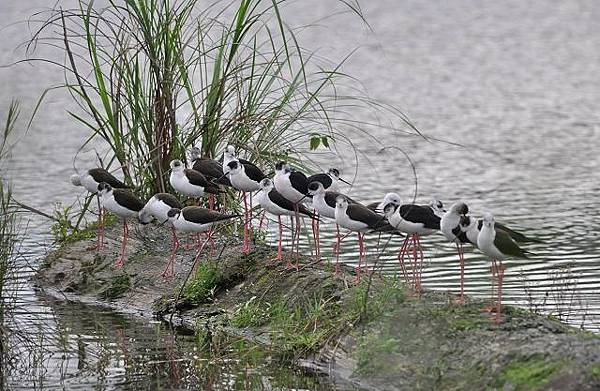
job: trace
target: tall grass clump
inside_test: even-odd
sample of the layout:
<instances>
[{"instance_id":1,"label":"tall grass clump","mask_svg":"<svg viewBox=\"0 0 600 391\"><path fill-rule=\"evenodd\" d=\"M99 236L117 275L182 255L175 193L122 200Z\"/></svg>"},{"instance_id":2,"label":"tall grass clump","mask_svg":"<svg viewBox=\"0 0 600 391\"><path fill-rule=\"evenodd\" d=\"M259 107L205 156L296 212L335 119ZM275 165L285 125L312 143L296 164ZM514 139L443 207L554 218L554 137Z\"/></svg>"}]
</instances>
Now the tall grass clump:
<instances>
[{"instance_id":1,"label":"tall grass clump","mask_svg":"<svg viewBox=\"0 0 600 391\"><path fill-rule=\"evenodd\" d=\"M12 201L10 184L5 182L4 163L8 157L11 149L10 139L16 122L19 115L19 107L17 103L13 101L9 107L4 126L0 135L0 180L0 389L5 383L5 373L10 367L9 341L11 340L11 330L7 323L7 319L8 311L12 304L11 300L7 292L6 287L9 281L15 256L15 248L17 228L17 209Z\"/></svg>"},{"instance_id":2,"label":"tall grass clump","mask_svg":"<svg viewBox=\"0 0 600 391\"><path fill-rule=\"evenodd\" d=\"M29 61L48 61L62 68L65 76L63 87L69 91L79 109L67 112L81 127L84 148L99 137L109 146L107 164L122 167L126 182L135 185L142 195L166 190L168 181L167 173L170 160L183 157L188 147L196 144L207 157L217 157L226 143L236 144L241 154L269 171L268 163L284 158L306 166L311 162L299 160L299 152L319 148L333 148L333 142L347 139L350 130L366 132L367 123L358 121L352 114L359 108L386 113L415 131L401 112L361 95L355 88L358 83L341 71L342 63L327 65L301 46L295 29L288 26L284 14L288 1L252 0L202 2L198 0L109 0L107 6L101 7L92 2L80 0L76 9L56 8L33 17L44 22L28 44ZM60 63L48 58L34 58L33 53L40 44L59 50L65 61ZM357 15L357 25L364 22L358 4L351 1L339 0L348 11ZM339 86L345 84L352 93L340 93ZM42 107L44 93L36 109Z\"/></svg>"}]
</instances>

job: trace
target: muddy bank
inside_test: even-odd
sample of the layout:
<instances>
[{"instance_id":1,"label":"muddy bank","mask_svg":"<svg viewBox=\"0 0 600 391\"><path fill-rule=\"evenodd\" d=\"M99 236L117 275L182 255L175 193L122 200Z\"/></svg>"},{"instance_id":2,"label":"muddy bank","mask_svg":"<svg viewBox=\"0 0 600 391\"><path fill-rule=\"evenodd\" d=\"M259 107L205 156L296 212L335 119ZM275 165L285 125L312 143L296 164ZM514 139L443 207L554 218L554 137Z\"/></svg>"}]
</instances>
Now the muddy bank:
<instances>
[{"instance_id":1,"label":"muddy bank","mask_svg":"<svg viewBox=\"0 0 600 391\"><path fill-rule=\"evenodd\" d=\"M426 292L420 299L411 295L396 281L376 275L352 286L353 275L346 270L333 277L331 268L304 259L299 270L286 270L283 265L270 263L276 252L262 245L249 255L242 255L240 243L218 241L215 255L204 253L185 287L181 286L192 266L194 251L181 250L178 255L173 279L159 277L169 256L170 238L164 229L136 227L132 230L128 250L129 258L122 269L113 268L120 242L120 227L111 227L106 234L108 244L100 255L87 249L94 239L70 242L50 255L37 277L37 285L52 295L82 302L106 305L124 312L148 318L160 318L193 330L205 348L242 339L265 348L278 359L328 374L364 389L383 390L410 389L490 389L526 390L533 389L590 390L600 388L600 339L596 336L516 308L505 307L502 324L496 326L482 309L487 303L471 302L463 306L454 305L452 296L437 292Z\"/></svg>"}]
</instances>

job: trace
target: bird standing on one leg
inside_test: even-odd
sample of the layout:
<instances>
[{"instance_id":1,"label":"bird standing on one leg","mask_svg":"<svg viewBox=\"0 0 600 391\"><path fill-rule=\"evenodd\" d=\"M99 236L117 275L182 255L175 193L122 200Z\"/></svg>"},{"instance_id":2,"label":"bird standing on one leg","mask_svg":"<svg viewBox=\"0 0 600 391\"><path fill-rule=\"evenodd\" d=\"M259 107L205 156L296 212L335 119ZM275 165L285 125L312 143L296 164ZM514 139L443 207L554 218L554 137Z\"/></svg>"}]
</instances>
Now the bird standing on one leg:
<instances>
[{"instance_id":1,"label":"bird standing on one leg","mask_svg":"<svg viewBox=\"0 0 600 391\"><path fill-rule=\"evenodd\" d=\"M103 182L98 185L98 191L102 205L105 209L115 214L123 219L123 236L121 248L118 259L115 264L118 268L124 265L126 245L128 236L128 232L127 219L130 218L138 217L138 213L143 209L144 205L142 201L138 199L135 195L128 190L122 189L114 189L108 184Z\"/></svg>"},{"instance_id":2,"label":"bird standing on one leg","mask_svg":"<svg viewBox=\"0 0 600 391\"><path fill-rule=\"evenodd\" d=\"M456 244L460 266L460 294L459 303L464 304L464 254L463 243L472 243L469 239L466 234L461 228L461 220L468 212L468 206L462 202L457 203L453 204L447 212L442 215L440 222L440 229L444 236L451 242Z\"/></svg>"}]
</instances>

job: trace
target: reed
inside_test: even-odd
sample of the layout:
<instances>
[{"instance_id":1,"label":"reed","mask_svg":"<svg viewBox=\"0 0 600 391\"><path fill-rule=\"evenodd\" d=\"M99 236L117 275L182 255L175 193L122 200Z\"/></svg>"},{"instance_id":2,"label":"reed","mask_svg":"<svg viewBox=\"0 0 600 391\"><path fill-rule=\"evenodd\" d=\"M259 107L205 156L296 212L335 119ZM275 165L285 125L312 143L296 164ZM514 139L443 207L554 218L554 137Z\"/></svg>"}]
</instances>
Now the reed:
<instances>
[{"instance_id":1,"label":"reed","mask_svg":"<svg viewBox=\"0 0 600 391\"><path fill-rule=\"evenodd\" d=\"M273 160L286 159L302 166L309 166L311 161L299 157L301 152L319 148L332 149L334 142L349 141L353 131L368 133L368 128L379 125L355 120L356 110L361 108L370 113L385 113L386 124L398 123L409 133L417 130L400 111L369 98L354 88L358 83L341 71L345 60L328 67L312 53L301 46L293 28L288 27L284 15L288 1L252 0L201 2L197 0L139 0L109 1L106 8L81 0L77 9L56 9L35 15L44 21L27 46L30 54L41 44L59 50L65 60L64 64L32 56L27 61L50 61L65 71L64 85L80 108L69 113L81 126L86 138L81 148L89 147L94 139L101 138L109 147L104 164L122 167L126 182L136 185L141 195L168 190L168 166L171 159L183 157L189 146L198 145L205 156L216 157L227 142L236 145L243 155L270 172ZM340 0L347 10L357 16L357 23L365 23L358 4L352 1ZM45 92L39 101L35 111L42 107Z\"/></svg>"},{"instance_id":2,"label":"reed","mask_svg":"<svg viewBox=\"0 0 600 391\"><path fill-rule=\"evenodd\" d=\"M12 334L11 328L7 324L7 317L11 315L9 310L13 305L12 299L7 293L6 286L11 278L11 274L14 270L15 249L17 230L17 209L12 201L10 184L2 178L7 178L3 171L5 170L4 163L9 156L12 145L10 139L20 112L18 103L14 100L9 107L4 126L0 135L0 173L2 173L0 181L0 389L5 383L5 370L10 369L9 344Z\"/></svg>"}]
</instances>

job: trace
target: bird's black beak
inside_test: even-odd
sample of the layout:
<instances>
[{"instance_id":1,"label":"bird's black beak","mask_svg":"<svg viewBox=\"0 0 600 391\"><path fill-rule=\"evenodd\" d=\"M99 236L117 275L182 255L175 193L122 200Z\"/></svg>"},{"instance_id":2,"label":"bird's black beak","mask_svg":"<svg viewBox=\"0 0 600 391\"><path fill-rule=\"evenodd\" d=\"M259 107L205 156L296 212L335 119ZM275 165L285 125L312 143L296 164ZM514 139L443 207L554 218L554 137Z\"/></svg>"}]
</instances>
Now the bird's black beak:
<instances>
[{"instance_id":1,"label":"bird's black beak","mask_svg":"<svg viewBox=\"0 0 600 391\"><path fill-rule=\"evenodd\" d=\"M164 221L163 222L158 224L157 227L161 227L165 225L165 224L169 222L169 219L168 219Z\"/></svg>"},{"instance_id":2,"label":"bird's black beak","mask_svg":"<svg viewBox=\"0 0 600 391\"><path fill-rule=\"evenodd\" d=\"M228 176L229 172L225 173L221 176L218 178L214 179L211 181L213 184L217 184L217 182L224 178Z\"/></svg>"},{"instance_id":3,"label":"bird's black beak","mask_svg":"<svg viewBox=\"0 0 600 391\"><path fill-rule=\"evenodd\" d=\"M297 203L298 203L302 202L305 198L309 197L309 194L305 194Z\"/></svg>"},{"instance_id":4,"label":"bird's black beak","mask_svg":"<svg viewBox=\"0 0 600 391\"><path fill-rule=\"evenodd\" d=\"M351 186L353 185L340 177L337 178L342 182Z\"/></svg>"}]
</instances>

